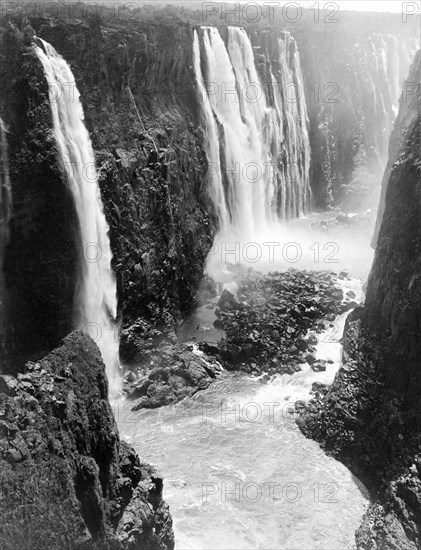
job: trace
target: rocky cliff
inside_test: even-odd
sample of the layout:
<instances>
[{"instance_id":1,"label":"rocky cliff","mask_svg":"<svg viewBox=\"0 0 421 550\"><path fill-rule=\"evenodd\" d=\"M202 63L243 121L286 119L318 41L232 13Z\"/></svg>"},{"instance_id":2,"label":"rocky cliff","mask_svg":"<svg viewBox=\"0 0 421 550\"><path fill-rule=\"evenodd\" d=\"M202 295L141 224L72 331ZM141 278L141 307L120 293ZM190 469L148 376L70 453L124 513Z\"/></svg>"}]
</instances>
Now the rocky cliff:
<instances>
[{"instance_id":1,"label":"rocky cliff","mask_svg":"<svg viewBox=\"0 0 421 550\"><path fill-rule=\"evenodd\" d=\"M368 283L365 318L370 329L382 343L383 348L381 370L388 379L390 384L403 391L409 408L415 407L421 421L421 407L419 398L421 394L421 343L420 330L421 308L421 144L420 140L421 108L421 53L418 51L407 80L411 83L411 90L402 95L400 111L391 141L392 165L385 171L389 177L385 191L384 210L372 269Z\"/></svg>"},{"instance_id":2,"label":"rocky cliff","mask_svg":"<svg viewBox=\"0 0 421 550\"><path fill-rule=\"evenodd\" d=\"M409 80L416 83L413 93L402 101L390 148L395 149L395 158L386 171L388 175L384 211L373 265L368 284L365 306L354 311L348 319L344 337L344 365L337 375L333 384L323 395L313 400L299 420L299 424L305 434L320 441L326 450L347 464L371 488L373 500L357 533L357 546L365 550L392 548L418 549L421 541L421 333L420 329L421 309L421 186L421 54L419 50L411 68Z\"/></svg>"},{"instance_id":3,"label":"rocky cliff","mask_svg":"<svg viewBox=\"0 0 421 550\"><path fill-rule=\"evenodd\" d=\"M76 5L73 16L58 13L51 7L21 13L18 9L3 18L0 35L4 56L0 61L0 110L7 129L14 205L9 243L4 259L8 318L7 351L14 356L13 366L41 355L53 347L73 328L69 322L73 299L78 250L75 212L56 155L45 78L31 47L34 33L51 43L70 64L80 91L88 129L94 144L103 202L110 231L114 267L118 282L119 311L123 329L121 345L122 359L130 363L137 358L128 342L139 337L159 343L165 331L192 306L217 224L206 183L207 166L192 59L193 26L208 23L195 10L144 7L133 13L89 10ZM348 16L340 23L317 29L308 17L296 25L284 20L282 26L289 29L299 47L308 109L312 162L310 179L317 208L342 203L351 207L373 195L376 178L383 166L401 69L409 60L414 37L413 25L402 29L394 18L384 22L384 34L375 33L373 22L361 29L360 20ZM245 24L254 45L258 68L263 79L268 66L279 66L279 30L263 23L258 25Z\"/></svg>"},{"instance_id":4,"label":"rocky cliff","mask_svg":"<svg viewBox=\"0 0 421 550\"><path fill-rule=\"evenodd\" d=\"M162 480L150 466L142 463L130 447L120 440L112 411L108 402L108 386L104 368L98 348L88 336L76 332L68 336L58 348L36 363L27 363L25 372L16 377L5 375L0 378L0 428L1 432L0 453L0 489L1 539L3 548L64 550L62 549L164 550L173 548L174 544L171 519L167 505L162 501Z\"/></svg>"},{"instance_id":5,"label":"rocky cliff","mask_svg":"<svg viewBox=\"0 0 421 550\"><path fill-rule=\"evenodd\" d=\"M180 313L192 306L216 225L205 184L207 165L202 146L203 138L198 122L198 107L191 62L192 31L186 26L101 25L97 18L67 22L41 18L23 22L8 23L1 30L2 49L6 54L1 61L1 107L7 129L11 177L14 200L10 242L5 255L4 270L7 283L9 329L7 336L14 366L48 351L72 328L70 324L78 250L76 217L63 174L57 162L57 153L52 135L47 83L31 46L34 33L50 42L71 64L82 98L88 128L94 144L103 202L111 231L111 243L114 255L113 266L117 275L120 313L124 329L140 318L148 320L141 330L148 335L151 323L159 336L159 328L173 326ZM126 353L124 336L121 350L124 359ZM71 94L72 90L57 91Z\"/></svg>"}]
</instances>

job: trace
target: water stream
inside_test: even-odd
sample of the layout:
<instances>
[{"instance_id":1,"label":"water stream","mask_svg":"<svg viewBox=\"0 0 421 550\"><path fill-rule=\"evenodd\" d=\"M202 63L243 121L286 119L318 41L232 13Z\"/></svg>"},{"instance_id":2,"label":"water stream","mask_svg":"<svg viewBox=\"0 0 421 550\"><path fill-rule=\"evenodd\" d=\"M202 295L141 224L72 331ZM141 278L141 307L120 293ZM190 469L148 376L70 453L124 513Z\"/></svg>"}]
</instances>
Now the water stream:
<instances>
[{"instance_id":1,"label":"water stream","mask_svg":"<svg viewBox=\"0 0 421 550\"><path fill-rule=\"evenodd\" d=\"M283 549L288 550L346 550L354 547L354 534L368 503L366 489L342 464L324 454L317 443L304 437L295 424L294 402L298 400L308 400L313 382L331 383L341 363L342 348L340 341L347 313L339 316L319 337L317 357L330 360L325 371L316 373L306 364L301 372L290 375L278 375L265 385L262 379L224 372L216 383L206 390L175 405L155 410L130 411L130 403L122 402L115 408L122 436L135 448L143 460L152 462L164 476L164 497L169 504L174 521L177 550ZM186 325L183 339L187 338L189 326L193 335L197 335L197 324L208 322L210 309L203 307L194 312L194 322ZM344 290L353 289L358 301L361 297L361 282L355 278L345 282Z\"/></svg>"},{"instance_id":2,"label":"water stream","mask_svg":"<svg viewBox=\"0 0 421 550\"><path fill-rule=\"evenodd\" d=\"M79 92L70 66L48 42L38 39L43 47L35 46L35 50L42 64L49 87L49 97L52 114L54 135L59 154L59 160L67 179L67 183L72 194L78 215L80 236L80 272L74 306L74 326L89 333L97 343L107 368L107 374L112 390L118 392L121 382L119 373L118 342L117 331L114 323L117 312L116 282L111 266L112 255L108 233L109 228L104 215L96 169L94 152L87 128L84 123L84 114Z\"/></svg>"},{"instance_id":3,"label":"water stream","mask_svg":"<svg viewBox=\"0 0 421 550\"><path fill-rule=\"evenodd\" d=\"M2 359L6 351L5 328L6 330L6 288L3 270L4 256L6 247L9 241L9 226L12 213L12 191L9 173L9 162L7 136L7 129L2 119L0 117L0 359Z\"/></svg>"}]
</instances>

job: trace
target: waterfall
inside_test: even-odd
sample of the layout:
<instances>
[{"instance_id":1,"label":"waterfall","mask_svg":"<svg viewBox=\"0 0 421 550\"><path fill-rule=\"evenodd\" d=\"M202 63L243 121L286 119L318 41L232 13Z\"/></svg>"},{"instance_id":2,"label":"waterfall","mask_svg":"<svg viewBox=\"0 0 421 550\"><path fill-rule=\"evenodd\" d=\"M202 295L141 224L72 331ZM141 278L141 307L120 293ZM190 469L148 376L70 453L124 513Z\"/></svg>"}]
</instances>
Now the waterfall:
<instances>
[{"instance_id":1,"label":"waterfall","mask_svg":"<svg viewBox=\"0 0 421 550\"><path fill-rule=\"evenodd\" d=\"M209 188L219 219L221 235L238 235L242 239L256 239L268 234L277 222L303 215L310 207L311 194L309 181L310 149L307 127L308 121L299 56L295 43L288 33L283 33L285 38L279 38L278 59L280 70L276 77L270 71L270 81L262 83L257 71L252 45L246 31L239 27L228 27L226 44L215 27L202 27L199 34L195 30L193 46L194 68L202 113L206 152L209 165ZM269 103L268 90L273 101Z\"/></svg>"},{"instance_id":2,"label":"waterfall","mask_svg":"<svg viewBox=\"0 0 421 550\"><path fill-rule=\"evenodd\" d=\"M40 40L43 47L35 46L35 50L42 64L49 87L49 97L53 121L53 132L59 155L59 160L64 172L76 207L79 223L81 249L80 254L80 272L74 304L74 322L75 328L81 329L93 336L99 347L106 367L111 389L117 392L120 384L117 328L115 324L117 308L116 282L111 266L112 255L108 233L109 228L104 215L96 170L94 153L90 137L84 122L84 113L79 94L72 71L67 63L48 42Z\"/></svg>"},{"instance_id":3,"label":"waterfall","mask_svg":"<svg viewBox=\"0 0 421 550\"><path fill-rule=\"evenodd\" d=\"M9 240L9 224L12 211L12 194L9 174L8 151L6 128L2 119L0 117L0 148L1 152L0 165L0 360L5 352L5 342L6 306L5 302L6 298L5 282L3 273L4 253Z\"/></svg>"},{"instance_id":4,"label":"waterfall","mask_svg":"<svg viewBox=\"0 0 421 550\"><path fill-rule=\"evenodd\" d=\"M206 100L207 96L205 85L200 67L200 49L198 36L196 31L194 31L194 38L193 51L195 74L196 74L199 93L202 100L205 134L204 139L209 165L208 175L210 183L210 194L217 211L219 221L222 228L227 227L229 222L229 215L225 199L220 167L221 166L220 159L218 129L209 101Z\"/></svg>"}]
</instances>

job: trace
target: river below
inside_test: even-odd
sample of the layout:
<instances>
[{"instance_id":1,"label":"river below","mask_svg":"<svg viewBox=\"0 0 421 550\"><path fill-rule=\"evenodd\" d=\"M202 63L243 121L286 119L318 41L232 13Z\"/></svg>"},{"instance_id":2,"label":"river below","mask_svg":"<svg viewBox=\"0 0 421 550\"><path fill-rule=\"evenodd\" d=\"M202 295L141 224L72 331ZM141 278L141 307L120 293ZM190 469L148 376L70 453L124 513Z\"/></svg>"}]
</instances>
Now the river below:
<instances>
[{"instance_id":1,"label":"river below","mask_svg":"<svg viewBox=\"0 0 421 550\"><path fill-rule=\"evenodd\" d=\"M321 359L330 359L325 372L313 372L308 365L294 375L277 375L265 384L266 377L254 378L244 374L223 372L217 381L208 388L177 404L152 410L130 411L132 403L120 402L116 416L122 437L133 446L143 461L153 463L164 478L164 498L169 504L174 523L176 550L347 550L355 547L355 532L368 505L368 494L362 483L354 477L344 465L325 454L317 443L304 437L295 423L294 403L298 400L308 400L313 382L331 383L341 365L342 347L340 342L347 313L337 317L319 337L316 356ZM319 229L321 215L297 221L292 230L303 251L311 249L314 240L338 243L338 262L300 262L296 265L258 264L263 271L290 267L320 269L347 269L361 278L349 279L346 285L355 291L357 302L362 299L361 286L367 275L372 256L366 235L353 234L353 229L338 232L328 224L325 232ZM210 302L196 309L181 325L179 331L179 341L197 340L217 341L224 336L211 328L215 317L214 303ZM231 275L220 268L220 258L216 266L227 282Z\"/></svg>"},{"instance_id":2,"label":"river below","mask_svg":"<svg viewBox=\"0 0 421 550\"><path fill-rule=\"evenodd\" d=\"M318 357L332 360L325 372L314 373L308 365L293 375L278 375L265 385L261 379L224 372L212 386L177 404L153 410L130 411L131 403L121 402L117 416L121 434L136 450L142 459L155 465L164 477L164 498L169 504L174 523L177 550L229 550L233 549L296 550L343 550L354 548L354 533L368 504L366 488L340 463L324 454L317 443L304 437L295 424L294 401L309 399L313 381L331 383L341 361L340 339L346 314L336 318L335 324L320 335L317 351Z\"/></svg>"}]
</instances>

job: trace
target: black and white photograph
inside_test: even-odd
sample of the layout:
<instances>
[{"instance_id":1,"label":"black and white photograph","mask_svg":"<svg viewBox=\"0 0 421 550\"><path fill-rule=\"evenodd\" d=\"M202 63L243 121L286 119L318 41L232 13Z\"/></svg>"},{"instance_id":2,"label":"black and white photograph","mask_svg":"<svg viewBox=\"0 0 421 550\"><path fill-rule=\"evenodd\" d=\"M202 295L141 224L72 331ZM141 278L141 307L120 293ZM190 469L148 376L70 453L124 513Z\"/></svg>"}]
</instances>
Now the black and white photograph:
<instances>
[{"instance_id":1,"label":"black and white photograph","mask_svg":"<svg viewBox=\"0 0 421 550\"><path fill-rule=\"evenodd\" d=\"M421 550L421 1L375 0L130 0L0 0L0 550Z\"/></svg>"}]
</instances>

